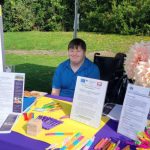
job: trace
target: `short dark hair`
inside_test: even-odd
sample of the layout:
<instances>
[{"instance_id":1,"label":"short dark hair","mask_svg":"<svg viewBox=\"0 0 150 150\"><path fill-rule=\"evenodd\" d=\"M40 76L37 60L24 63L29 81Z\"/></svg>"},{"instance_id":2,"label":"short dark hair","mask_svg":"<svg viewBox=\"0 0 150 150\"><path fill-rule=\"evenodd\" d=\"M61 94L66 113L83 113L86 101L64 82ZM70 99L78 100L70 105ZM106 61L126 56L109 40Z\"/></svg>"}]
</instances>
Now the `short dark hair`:
<instances>
[{"instance_id":1,"label":"short dark hair","mask_svg":"<svg viewBox=\"0 0 150 150\"><path fill-rule=\"evenodd\" d=\"M76 39L72 39L69 43L68 46L68 50L71 48L78 48L80 46L85 52L86 50L86 45L85 41L79 38L74 38Z\"/></svg>"}]
</instances>

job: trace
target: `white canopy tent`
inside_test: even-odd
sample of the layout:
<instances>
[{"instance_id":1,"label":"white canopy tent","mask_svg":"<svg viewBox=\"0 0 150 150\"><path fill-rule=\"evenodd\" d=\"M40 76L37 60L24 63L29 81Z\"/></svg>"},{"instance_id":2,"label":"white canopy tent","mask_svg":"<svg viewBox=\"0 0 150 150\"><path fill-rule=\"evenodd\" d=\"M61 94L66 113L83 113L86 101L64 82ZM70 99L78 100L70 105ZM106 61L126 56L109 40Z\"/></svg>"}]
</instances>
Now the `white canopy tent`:
<instances>
[{"instance_id":1,"label":"white canopy tent","mask_svg":"<svg viewBox=\"0 0 150 150\"><path fill-rule=\"evenodd\" d=\"M5 66L5 60L4 45L4 41L3 28L2 13L2 6L1 6L2 4L0 3L0 72L3 72L5 69L4 70ZM77 38L77 31L79 28L79 16L78 12L79 4L78 0L75 0L75 12L74 23L74 27L73 38Z\"/></svg>"}]
</instances>

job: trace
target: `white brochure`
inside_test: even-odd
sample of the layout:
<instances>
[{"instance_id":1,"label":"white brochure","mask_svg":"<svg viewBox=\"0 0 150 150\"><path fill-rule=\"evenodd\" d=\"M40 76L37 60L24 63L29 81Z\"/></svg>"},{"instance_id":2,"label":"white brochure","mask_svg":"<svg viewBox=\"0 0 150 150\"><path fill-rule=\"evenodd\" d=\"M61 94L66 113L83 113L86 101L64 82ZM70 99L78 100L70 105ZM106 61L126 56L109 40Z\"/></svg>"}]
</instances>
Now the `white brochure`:
<instances>
[{"instance_id":1,"label":"white brochure","mask_svg":"<svg viewBox=\"0 0 150 150\"><path fill-rule=\"evenodd\" d=\"M10 132L11 128L13 124L11 123L17 119L17 115L21 113L22 113L23 107L23 98L24 84L25 74L23 73L12 73L2 72L4 73L0 73L0 133L6 133Z\"/></svg>"},{"instance_id":2,"label":"white brochure","mask_svg":"<svg viewBox=\"0 0 150 150\"><path fill-rule=\"evenodd\" d=\"M106 93L107 87L108 82L106 81L99 80L83 77L78 76L77 79L75 91L74 95L72 108L71 111L71 119L75 120L93 127L97 128L100 126L100 122L102 114L103 107Z\"/></svg>"},{"instance_id":3,"label":"white brochure","mask_svg":"<svg viewBox=\"0 0 150 150\"><path fill-rule=\"evenodd\" d=\"M147 124L147 119L150 108L150 88L147 88L131 84L128 84L123 106L119 123L118 128L118 132L134 140L137 140L136 132L140 131L144 131L144 129Z\"/></svg>"}]
</instances>

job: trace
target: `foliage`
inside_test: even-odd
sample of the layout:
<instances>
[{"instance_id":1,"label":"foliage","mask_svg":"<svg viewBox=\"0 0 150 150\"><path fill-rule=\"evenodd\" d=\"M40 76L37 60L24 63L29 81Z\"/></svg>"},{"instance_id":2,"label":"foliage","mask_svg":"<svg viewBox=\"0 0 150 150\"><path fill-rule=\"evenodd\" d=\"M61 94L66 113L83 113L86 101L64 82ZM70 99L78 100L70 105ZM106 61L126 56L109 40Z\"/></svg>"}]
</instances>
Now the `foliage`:
<instances>
[{"instance_id":1,"label":"foliage","mask_svg":"<svg viewBox=\"0 0 150 150\"><path fill-rule=\"evenodd\" d=\"M131 34L135 34L150 35L150 0L91 0L79 0L80 25L79 26L81 31L95 32L108 33ZM45 1L37 0L11 0L9 1L5 0L4 9L3 7L4 17L4 31L27 31L31 30L48 31L73 31L74 13L74 4L75 0L69 1L71 0L43 0Z\"/></svg>"},{"instance_id":2,"label":"foliage","mask_svg":"<svg viewBox=\"0 0 150 150\"><path fill-rule=\"evenodd\" d=\"M5 12L4 10L4 30L7 31L27 31L31 30L32 27L34 23L34 20L32 15L31 8L26 6L29 6L21 0L12 0L10 1L5 1L4 6L6 10Z\"/></svg>"},{"instance_id":3,"label":"foliage","mask_svg":"<svg viewBox=\"0 0 150 150\"><path fill-rule=\"evenodd\" d=\"M35 29L46 31L53 31L62 30L62 26L61 26L63 14L64 12L64 7L61 2L61 0L45 0L43 1L39 0L35 0L37 1L33 1L32 6L32 11L35 18L34 30Z\"/></svg>"}]
</instances>

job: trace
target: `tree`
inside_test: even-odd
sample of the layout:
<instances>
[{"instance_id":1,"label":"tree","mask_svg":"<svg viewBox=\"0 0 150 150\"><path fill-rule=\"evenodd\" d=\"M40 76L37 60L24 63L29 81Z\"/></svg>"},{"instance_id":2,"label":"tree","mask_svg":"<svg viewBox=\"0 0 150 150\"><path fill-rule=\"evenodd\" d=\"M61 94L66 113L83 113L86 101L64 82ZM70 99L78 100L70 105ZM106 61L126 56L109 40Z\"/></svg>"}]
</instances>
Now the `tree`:
<instances>
[{"instance_id":1,"label":"tree","mask_svg":"<svg viewBox=\"0 0 150 150\"><path fill-rule=\"evenodd\" d=\"M5 1L4 6L4 13L3 17L4 15L3 21L4 19L4 31L27 31L32 30L32 27L34 23L34 21L31 9L28 5L28 8L27 5L21 0L12 0L10 1Z\"/></svg>"}]
</instances>

